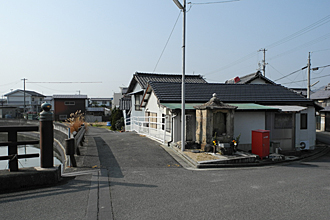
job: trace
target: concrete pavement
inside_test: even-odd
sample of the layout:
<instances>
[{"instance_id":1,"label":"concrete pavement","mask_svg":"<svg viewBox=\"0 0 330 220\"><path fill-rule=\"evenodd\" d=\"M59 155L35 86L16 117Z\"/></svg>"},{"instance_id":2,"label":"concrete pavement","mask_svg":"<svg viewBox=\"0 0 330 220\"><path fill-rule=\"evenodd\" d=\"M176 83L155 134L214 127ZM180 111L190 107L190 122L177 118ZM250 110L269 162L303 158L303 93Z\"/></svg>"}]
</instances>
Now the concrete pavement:
<instances>
[{"instance_id":1,"label":"concrete pavement","mask_svg":"<svg viewBox=\"0 0 330 220\"><path fill-rule=\"evenodd\" d=\"M81 149L81 156L77 157L78 168L67 168L62 185L18 192L0 194L0 219L139 219L163 219L167 219L166 215L173 219L215 219L214 212L210 210L216 198L202 189L213 189L216 195L225 191L218 191L218 185L213 184L229 180L233 184L240 180L239 176L232 176L239 171L211 171L204 174L191 167L184 158L180 157L168 148L163 148L157 143L145 137L140 137L136 134L128 132L124 133L114 132L99 128L90 128L85 144ZM185 206L191 204L196 210L187 211L180 202L185 197ZM246 179L255 178L256 171L242 177ZM201 212L203 205L210 215ZM261 174L268 169L256 168ZM203 201L197 209L198 200ZM229 184L224 188L231 189ZM208 199L211 203L204 204ZM231 181L228 177L236 179ZM179 213L180 209L185 211ZM174 210L169 213L169 209ZM210 185L207 183L215 183Z\"/></svg>"}]
</instances>

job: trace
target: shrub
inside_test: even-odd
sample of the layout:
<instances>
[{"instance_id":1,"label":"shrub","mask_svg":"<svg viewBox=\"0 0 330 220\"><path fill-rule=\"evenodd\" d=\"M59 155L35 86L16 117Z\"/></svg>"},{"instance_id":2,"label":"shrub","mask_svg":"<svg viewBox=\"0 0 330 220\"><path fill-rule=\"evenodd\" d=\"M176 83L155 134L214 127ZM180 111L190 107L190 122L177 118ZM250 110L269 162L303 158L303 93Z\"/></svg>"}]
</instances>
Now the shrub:
<instances>
[{"instance_id":1,"label":"shrub","mask_svg":"<svg viewBox=\"0 0 330 220\"><path fill-rule=\"evenodd\" d=\"M70 131L72 134L75 130L77 133L82 124L84 124L85 120L84 122L85 117L84 119L84 113L81 113L81 110L79 110L74 113L72 113L70 114L70 118L66 119L66 123L67 121L70 125L69 124L70 130Z\"/></svg>"}]
</instances>

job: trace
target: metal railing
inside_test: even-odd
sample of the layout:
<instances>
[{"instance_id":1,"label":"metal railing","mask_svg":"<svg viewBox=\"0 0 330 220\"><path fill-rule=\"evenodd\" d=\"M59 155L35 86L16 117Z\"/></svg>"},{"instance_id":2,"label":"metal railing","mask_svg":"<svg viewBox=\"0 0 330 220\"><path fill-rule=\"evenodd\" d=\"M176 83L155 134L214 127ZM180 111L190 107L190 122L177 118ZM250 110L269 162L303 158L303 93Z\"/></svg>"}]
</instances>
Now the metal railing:
<instances>
[{"instance_id":1,"label":"metal railing","mask_svg":"<svg viewBox=\"0 0 330 220\"><path fill-rule=\"evenodd\" d=\"M153 116L145 117L140 117L134 116L136 117L131 117L126 119L125 122L125 130L128 131L134 131L138 133L139 134L145 135L151 138L161 142L164 143L171 140L171 128L168 117L151 117Z\"/></svg>"},{"instance_id":2,"label":"metal railing","mask_svg":"<svg viewBox=\"0 0 330 220\"><path fill-rule=\"evenodd\" d=\"M18 159L26 158L39 157L39 154L28 154L18 155L18 151L17 147L18 145L35 144L39 144L39 140L22 141L18 141L17 138L17 133L20 132L38 131L38 126L0 126L0 132L7 132L8 134L8 141L6 142L0 142L0 146L8 146L8 155L6 156L0 156L0 160L9 160L9 167L10 171L18 171Z\"/></svg>"}]
</instances>

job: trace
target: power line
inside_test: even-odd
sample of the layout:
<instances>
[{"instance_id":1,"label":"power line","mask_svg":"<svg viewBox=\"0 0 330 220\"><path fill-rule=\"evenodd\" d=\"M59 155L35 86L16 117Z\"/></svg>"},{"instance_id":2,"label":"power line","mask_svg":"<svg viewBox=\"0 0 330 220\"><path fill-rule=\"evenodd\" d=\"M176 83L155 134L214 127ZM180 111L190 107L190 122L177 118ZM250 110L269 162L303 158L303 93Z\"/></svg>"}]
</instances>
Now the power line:
<instances>
[{"instance_id":1,"label":"power line","mask_svg":"<svg viewBox=\"0 0 330 220\"><path fill-rule=\"evenodd\" d=\"M280 45L304 34L309 32L310 31L327 23L330 21L330 15L327 15L327 16L302 29L286 37L267 46L266 47L266 48L270 48L275 47ZM320 37L303 45L278 55L272 58L268 59L269 60L282 56L295 51L295 50L299 49L303 46L304 47L310 45L326 39L330 36L326 36L329 34L327 34ZM251 53L247 55L234 62L231 63L223 67L205 74L205 75L210 74L211 74L222 71L231 67L235 64L240 63L252 57L251 55L255 56L255 53Z\"/></svg>"},{"instance_id":2,"label":"power line","mask_svg":"<svg viewBox=\"0 0 330 220\"><path fill-rule=\"evenodd\" d=\"M209 4L214 4L223 3L227 3L232 2L239 1L241 0L230 0L226 1L222 1L216 2L211 2L199 3L195 3L189 2L188 4L194 5Z\"/></svg>"},{"instance_id":3,"label":"power line","mask_svg":"<svg viewBox=\"0 0 330 220\"><path fill-rule=\"evenodd\" d=\"M26 82L29 83L103 83L101 82Z\"/></svg>"},{"instance_id":4,"label":"power line","mask_svg":"<svg viewBox=\"0 0 330 220\"><path fill-rule=\"evenodd\" d=\"M330 76L330 74L328 75L318 77L310 78L313 79L317 79L326 77ZM306 80L294 81L297 82L302 82L307 80L305 79ZM280 83L283 84L288 84L293 82L289 82L287 83Z\"/></svg>"},{"instance_id":5,"label":"power line","mask_svg":"<svg viewBox=\"0 0 330 220\"><path fill-rule=\"evenodd\" d=\"M21 80L13 82L6 84L4 84L0 85L1 86L5 86L19 83L20 81Z\"/></svg>"},{"instance_id":6,"label":"power line","mask_svg":"<svg viewBox=\"0 0 330 220\"><path fill-rule=\"evenodd\" d=\"M180 16L182 11L181 10L174 25L170 34L164 47L158 60L153 71L153 73L154 73L162 56L167 46L170 39L175 28Z\"/></svg>"},{"instance_id":7,"label":"power line","mask_svg":"<svg viewBox=\"0 0 330 220\"><path fill-rule=\"evenodd\" d=\"M273 43L266 47L269 48L271 48L279 45L289 41L298 37L315 29L329 22L330 20L330 15L327 16L310 25L288 36L274 43Z\"/></svg>"},{"instance_id":8,"label":"power line","mask_svg":"<svg viewBox=\"0 0 330 220\"><path fill-rule=\"evenodd\" d=\"M311 69L313 70L317 70L321 68L323 68L330 67L330 65L325 65L327 66L315 67Z\"/></svg>"},{"instance_id":9,"label":"power line","mask_svg":"<svg viewBox=\"0 0 330 220\"><path fill-rule=\"evenodd\" d=\"M296 51L303 48L314 44L327 39L330 37L330 33L329 33L327 34L326 34L320 37L306 43L298 46L290 50L284 52L268 59L269 60L275 59L288 54Z\"/></svg>"},{"instance_id":10,"label":"power line","mask_svg":"<svg viewBox=\"0 0 330 220\"><path fill-rule=\"evenodd\" d=\"M296 73L308 67L306 66L302 68L291 73L280 78L275 80L276 81L280 80L294 74L295 73Z\"/></svg>"}]
</instances>

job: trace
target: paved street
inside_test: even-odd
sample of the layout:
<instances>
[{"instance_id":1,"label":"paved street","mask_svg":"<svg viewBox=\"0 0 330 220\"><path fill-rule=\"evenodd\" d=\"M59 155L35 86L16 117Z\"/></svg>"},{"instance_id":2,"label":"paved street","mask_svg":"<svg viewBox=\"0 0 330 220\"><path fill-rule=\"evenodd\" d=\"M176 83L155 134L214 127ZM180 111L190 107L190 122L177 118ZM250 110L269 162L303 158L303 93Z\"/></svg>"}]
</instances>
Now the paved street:
<instances>
[{"instance_id":1,"label":"paved street","mask_svg":"<svg viewBox=\"0 0 330 220\"><path fill-rule=\"evenodd\" d=\"M123 133L113 132L98 128L90 128L86 143L82 149L82 156L78 159L79 169L68 169L78 175L73 180L69 172L66 181L61 185L53 187L4 194L0 195L0 219L135 219L267 219L329 219L330 213L329 201L330 197L330 153L312 161L302 161L289 164L263 167L239 168L204 170L186 169L170 156L157 142L130 132Z\"/></svg>"}]
</instances>

